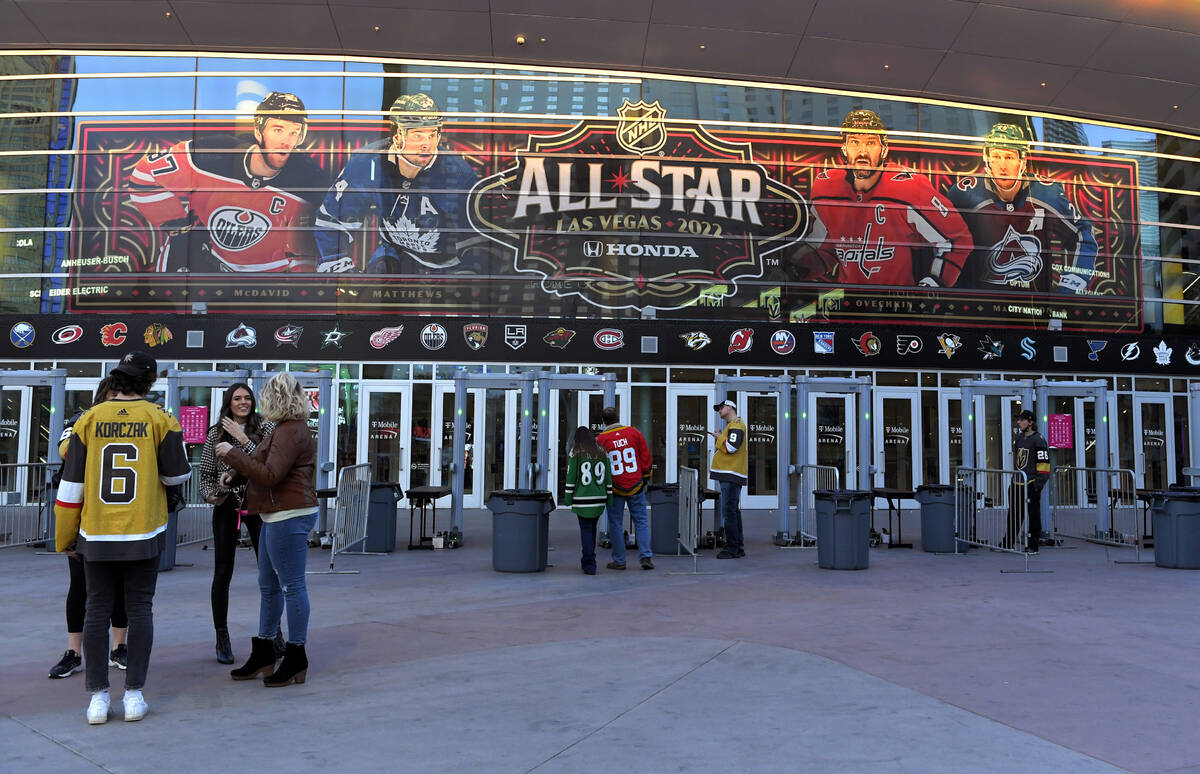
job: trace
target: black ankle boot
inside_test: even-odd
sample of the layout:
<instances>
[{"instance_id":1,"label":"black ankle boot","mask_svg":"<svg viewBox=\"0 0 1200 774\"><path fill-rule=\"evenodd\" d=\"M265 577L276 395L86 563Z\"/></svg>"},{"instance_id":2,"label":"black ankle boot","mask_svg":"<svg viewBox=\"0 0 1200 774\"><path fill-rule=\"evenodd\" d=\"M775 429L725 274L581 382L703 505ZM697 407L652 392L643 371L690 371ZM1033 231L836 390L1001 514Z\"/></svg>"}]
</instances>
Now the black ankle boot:
<instances>
[{"instance_id":1,"label":"black ankle boot","mask_svg":"<svg viewBox=\"0 0 1200 774\"><path fill-rule=\"evenodd\" d=\"M279 687L289 685L293 683L301 684L305 682L308 663L304 644L294 644L289 642L286 646L286 652L282 661L272 676L264 677L264 685L268 687Z\"/></svg>"},{"instance_id":2,"label":"black ankle boot","mask_svg":"<svg viewBox=\"0 0 1200 774\"><path fill-rule=\"evenodd\" d=\"M230 674L234 680L249 680L261 676L269 676L274 673L276 660L271 639L266 638L252 637L252 652L248 660L242 667L232 670Z\"/></svg>"},{"instance_id":3,"label":"black ankle boot","mask_svg":"<svg viewBox=\"0 0 1200 774\"><path fill-rule=\"evenodd\" d=\"M234 657L231 643L227 628L218 628L216 631L216 641L215 650L218 663L225 664L230 664L234 663Z\"/></svg>"},{"instance_id":4,"label":"black ankle boot","mask_svg":"<svg viewBox=\"0 0 1200 774\"><path fill-rule=\"evenodd\" d=\"M283 658L286 652L286 643L283 637L281 628L276 631L273 641L273 646L276 659Z\"/></svg>"}]
</instances>

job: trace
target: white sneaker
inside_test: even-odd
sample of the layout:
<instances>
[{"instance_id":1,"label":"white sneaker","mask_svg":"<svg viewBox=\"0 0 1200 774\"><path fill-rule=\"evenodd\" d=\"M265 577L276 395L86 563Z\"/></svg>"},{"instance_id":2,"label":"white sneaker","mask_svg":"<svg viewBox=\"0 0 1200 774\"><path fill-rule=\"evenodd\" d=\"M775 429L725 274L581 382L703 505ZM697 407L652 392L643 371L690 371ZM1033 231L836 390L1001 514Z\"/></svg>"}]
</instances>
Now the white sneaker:
<instances>
[{"instance_id":1,"label":"white sneaker","mask_svg":"<svg viewBox=\"0 0 1200 774\"><path fill-rule=\"evenodd\" d=\"M142 695L141 690L126 690L123 697L124 711L124 720L128 722L141 720L147 712L148 706Z\"/></svg>"},{"instance_id":2,"label":"white sneaker","mask_svg":"<svg viewBox=\"0 0 1200 774\"><path fill-rule=\"evenodd\" d=\"M106 723L109 717L110 705L110 695L108 690L92 693L91 700L86 713L88 723L94 725Z\"/></svg>"}]
</instances>

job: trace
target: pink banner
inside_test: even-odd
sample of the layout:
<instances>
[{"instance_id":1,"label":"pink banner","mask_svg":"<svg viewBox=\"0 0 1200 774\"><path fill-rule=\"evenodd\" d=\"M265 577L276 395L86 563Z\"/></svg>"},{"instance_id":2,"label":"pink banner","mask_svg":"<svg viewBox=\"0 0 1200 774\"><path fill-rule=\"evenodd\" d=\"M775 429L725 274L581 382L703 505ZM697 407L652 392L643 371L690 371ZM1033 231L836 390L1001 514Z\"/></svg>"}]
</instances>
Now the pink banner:
<instances>
[{"instance_id":1,"label":"pink banner","mask_svg":"<svg viewBox=\"0 0 1200 774\"><path fill-rule=\"evenodd\" d=\"M1050 414L1048 418L1047 431L1047 441L1050 448L1073 448L1073 416L1069 414Z\"/></svg>"},{"instance_id":2,"label":"pink banner","mask_svg":"<svg viewBox=\"0 0 1200 774\"><path fill-rule=\"evenodd\" d=\"M208 418L209 408L201 406L181 406L179 419L183 434L185 443L192 444L201 444L205 442L208 425Z\"/></svg>"}]
</instances>

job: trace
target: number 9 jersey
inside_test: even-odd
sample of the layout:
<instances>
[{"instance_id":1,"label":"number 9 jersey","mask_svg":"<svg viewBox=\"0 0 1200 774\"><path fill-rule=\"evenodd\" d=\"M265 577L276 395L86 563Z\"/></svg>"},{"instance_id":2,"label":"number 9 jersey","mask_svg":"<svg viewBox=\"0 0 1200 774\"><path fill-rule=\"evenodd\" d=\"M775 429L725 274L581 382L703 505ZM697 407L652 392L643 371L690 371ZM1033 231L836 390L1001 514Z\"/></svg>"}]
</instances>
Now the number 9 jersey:
<instances>
[{"instance_id":1,"label":"number 9 jersey","mask_svg":"<svg viewBox=\"0 0 1200 774\"><path fill-rule=\"evenodd\" d=\"M62 477L55 506L56 523L55 546L60 551L73 548L91 561L145 560L160 553L167 522L167 499L165 487L187 482L191 474L179 422L156 403L140 398L108 400L88 410L75 423L67 443Z\"/></svg>"}]
</instances>

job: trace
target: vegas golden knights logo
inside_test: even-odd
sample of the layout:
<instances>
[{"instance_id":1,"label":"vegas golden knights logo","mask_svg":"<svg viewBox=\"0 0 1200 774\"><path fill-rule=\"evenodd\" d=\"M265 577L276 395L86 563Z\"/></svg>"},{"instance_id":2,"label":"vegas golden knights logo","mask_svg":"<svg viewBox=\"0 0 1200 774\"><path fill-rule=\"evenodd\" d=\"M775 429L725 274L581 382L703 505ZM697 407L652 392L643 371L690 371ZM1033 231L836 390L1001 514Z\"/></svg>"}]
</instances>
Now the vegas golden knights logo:
<instances>
[{"instance_id":1,"label":"vegas golden knights logo","mask_svg":"<svg viewBox=\"0 0 1200 774\"><path fill-rule=\"evenodd\" d=\"M619 118L616 136L619 145L628 152L640 155L656 153L666 145L667 135L664 125L665 111L657 100L649 104L640 99L636 103L624 102L617 110Z\"/></svg>"},{"instance_id":2,"label":"vegas golden knights logo","mask_svg":"<svg viewBox=\"0 0 1200 774\"><path fill-rule=\"evenodd\" d=\"M1029 461L1029 450L1022 448L1017 451L1017 468L1022 471L1027 465Z\"/></svg>"}]
</instances>

